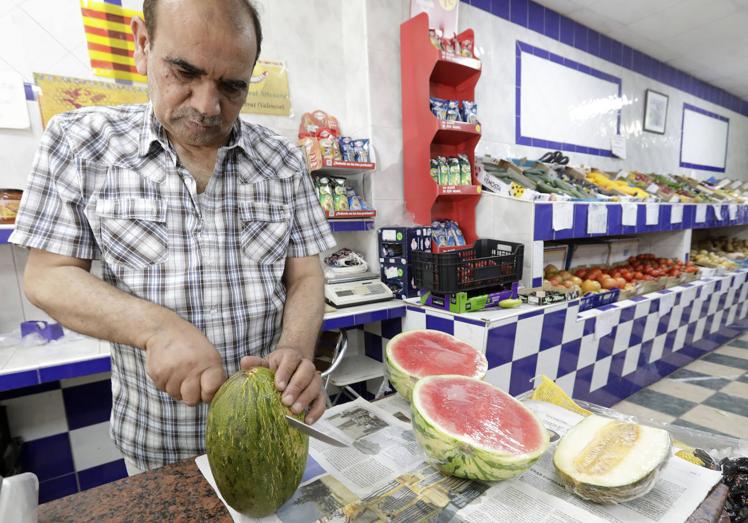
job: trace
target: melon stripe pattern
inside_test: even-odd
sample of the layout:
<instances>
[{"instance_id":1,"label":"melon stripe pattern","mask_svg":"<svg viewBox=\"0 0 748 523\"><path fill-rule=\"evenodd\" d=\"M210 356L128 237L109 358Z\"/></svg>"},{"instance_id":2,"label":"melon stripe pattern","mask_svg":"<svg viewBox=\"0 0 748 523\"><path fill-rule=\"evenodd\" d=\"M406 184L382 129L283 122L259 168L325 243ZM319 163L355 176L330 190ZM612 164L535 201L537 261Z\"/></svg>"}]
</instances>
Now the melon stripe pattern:
<instances>
[{"instance_id":1,"label":"melon stripe pattern","mask_svg":"<svg viewBox=\"0 0 748 523\"><path fill-rule=\"evenodd\" d=\"M258 367L248 371L239 371L228 379L217 392L210 406L207 423L206 438L207 455L214 478L224 500L237 511L250 517L259 518L272 514L293 495L301 481L307 459L309 437L288 425L284 415L291 411L281 403L281 396L274 385L274 374L270 369ZM297 418L303 420L303 413Z\"/></svg>"},{"instance_id":2,"label":"melon stripe pattern","mask_svg":"<svg viewBox=\"0 0 748 523\"><path fill-rule=\"evenodd\" d=\"M474 382L478 380L461 376L436 376L420 379L413 390L412 413L412 423L417 441L429 458L431 463L445 474L462 478L485 481L495 481L507 479L517 476L529 469L545 452L549 444L549 435L529 409L504 392L488 384L484 384L512 402L511 408L526 411L530 414L529 421L538 425L528 427L528 433L537 434L537 445L526 452L513 453L506 450L491 449L477 443L468 435L456 435L448 432L429 418L421 396L442 389L448 380L453 383L457 381ZM510 439L521 436L505 434L506 439ZM443 404L444 411L449 411L450 405Z\"/></svg>"},{"instance_id":3,"label":"melon stripe pattern","mask_svg":"<svg viewBox=\"0 0 748 523\"><path fill-rule=\"evenodd\" d=\"M446 374L467 376L482 379L488 370L488 363L484 355L479 350L449 334L434 330L411 330L397 335L388 342L385 351L385 359L388 379L401 395L410 401L414 385L421 378L429 376Z\"/></svg>"}]
</instances>

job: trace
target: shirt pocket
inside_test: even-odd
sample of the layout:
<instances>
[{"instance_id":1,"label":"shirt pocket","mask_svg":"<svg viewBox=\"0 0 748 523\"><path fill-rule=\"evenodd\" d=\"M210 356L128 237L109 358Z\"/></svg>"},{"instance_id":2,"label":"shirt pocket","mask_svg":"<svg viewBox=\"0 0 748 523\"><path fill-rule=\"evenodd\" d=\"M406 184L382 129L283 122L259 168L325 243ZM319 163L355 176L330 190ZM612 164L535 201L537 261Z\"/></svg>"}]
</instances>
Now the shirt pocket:
<instances>
[{"instance_id":1,"label":"shirt pocket","mask_svg":"<svg viewBox=\"0 0 748 523\"><path fill-rule=\"evenodd\" d=\"M253 202L244 202L239 204L239 213L242 224L241 235L241 248L247 257L260 264L273 264L283 258L287 252L290 233L290 211L288 205L277 203Z\"/></svg>"},{"instance_id":2,"label":"shirt pocket","mask_svg":"<svg viewBox=\"0 0 748 523\"><path fill-rule=\"evenodd\" d=\"M101 247L105 257L108 261L135 269L142 269L165 262L168 252L167 203L159 199L146 199L128 198L130 199L100 200L96 201L96 213L100 221L101 239Z\"/></svg>"}]
</instances>

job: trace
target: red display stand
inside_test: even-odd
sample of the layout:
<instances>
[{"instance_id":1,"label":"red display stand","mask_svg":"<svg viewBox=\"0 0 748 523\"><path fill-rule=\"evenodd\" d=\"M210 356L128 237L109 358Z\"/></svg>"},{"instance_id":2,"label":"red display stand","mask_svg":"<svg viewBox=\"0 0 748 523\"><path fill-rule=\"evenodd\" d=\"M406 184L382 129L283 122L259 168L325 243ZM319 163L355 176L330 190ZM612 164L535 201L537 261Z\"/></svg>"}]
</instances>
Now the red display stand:
<instances>
[{"instance_id":1,"label":"red display stand","mask_svg":"<svg viewBox=\"0 0 748 523\"><path fill-rule=\"evenodd\" d=\"M457 100L474 100L474 90L481 73L481 62L473 57L465 57L439 51L430 41L428 16L423 13L401 24L402 112L403 120L404 174L404 191L406 207L417 224L428 225L434 220L453 220L458 223L469 246L477 239L475 231L475 207L480 197L480 187L475 176L475 148L481 136L481 125L438 120L430 110L430 97ZM440 186L430 176L430 159L439 156L456 156L466 153L473 168L473 186ZM468 30L456 36L458 40L474 40L473 30Z\"/></svg>"}]
</instances>

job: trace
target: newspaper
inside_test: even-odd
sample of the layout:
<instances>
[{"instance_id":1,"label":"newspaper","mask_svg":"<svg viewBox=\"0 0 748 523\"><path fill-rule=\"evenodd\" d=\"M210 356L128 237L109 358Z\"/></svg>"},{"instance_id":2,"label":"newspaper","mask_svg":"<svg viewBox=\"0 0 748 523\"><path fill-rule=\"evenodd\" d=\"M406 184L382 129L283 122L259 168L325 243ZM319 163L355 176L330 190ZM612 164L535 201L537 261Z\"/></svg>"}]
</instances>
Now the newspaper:
<instances>
[{"instance_id":1,"label":"newspaper","mask_svg":"<svg viewBox=\"0 0 748 523\"><path fill-rule=\"evenodd\" d=\"M330 409L314 427L352 444L349 448L334 447L310 438L310 457L301 486L276 514L261 521L286 523L318 521L322 523L387 521L394 522L477 522L494 521L568 523L578 522L667 523L685 521L720 479L721 474L675 458L670 460L653 490L642 498L621 505L599 505L584 501L566 490L560 482L552 465L552 448L528 471L520 477L497 483L478 482L445 476L429 465L414 438L409 422L410 408L404 400L386 399L374 404L359 399ZM533 409L546 427L562 435L582 418L577 414L544 402L526 401L527 406ZM196 459L199 468L218 495L206 457ZM235 522L257 521L237 513L228 508Z\"/></svg>"}]
</instances>

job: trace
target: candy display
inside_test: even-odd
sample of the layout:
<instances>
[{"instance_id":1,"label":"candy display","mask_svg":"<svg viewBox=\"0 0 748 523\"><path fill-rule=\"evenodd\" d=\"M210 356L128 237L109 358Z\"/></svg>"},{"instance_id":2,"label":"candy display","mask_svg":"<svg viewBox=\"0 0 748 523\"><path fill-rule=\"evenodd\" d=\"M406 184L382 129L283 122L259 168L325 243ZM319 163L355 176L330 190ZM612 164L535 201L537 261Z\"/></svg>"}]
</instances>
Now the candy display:
<instances>
[{"instance_id":1,"label":"candy display","mask_svg":"<svg viewBox=\"0 0 748 523\"><path fill-rule=\"evenodd\" d=\"M432 112L439 120L448 121L455 121L475 124L479 123L477 115L478 108L477 103L470 101L444 100L444 99L432 97L430 100L430 107Z\"/></svg>"},{"instance_id":2,"label":"candy display","mask_svg":"<svg viewBox=\"0 0 748 523\"><path fill-rule=\"evenodd\" d=\"M305 113L302 117L299 132L299 144L304 152L309 171L321 169L325 163L340 161L344 162L365 163L371 162L370 143L369 138L354 138L346 136L341 136L340 126L337 118L319 110L309 113Z\"/></svg>"},{"instance_id":3,"label":"candy display","mask_svg":"<svg viewBox=\"0 0 748 523\"><path fill-rule=\"evenodd\" d=\"M315 184L315 188L322 208L328 213L353 210L371 210L366 201L354 191L354 189L347 185L347 181L345 178L320 176L314 178Z\"/></svg>"},{"instance_id":4,"label":"candy display","mask_svg":"<svg viewBox=\"0 0 748 523\"><path fill-rule=\"evenodd\" d=\"M473 41L469 39L465 39L461 41L456 38L445 38L442 31L439 29L429 29L429 35L432 45L443 52L452 53L461 56L473 58L474 56L473 48L474 46Z\"/></svg>"},{"instance_id":5,"label":"candy display","mask_svg":"<svg viewBox=\"0 0 748 523\"><path fill-rule=\"evenodd\" d=\"M434 221L432 224L432 244L438 247L446 247L465 246L466 244L463 234L457 223L451 220L445 221Z\"/></svg>"},{"instance_id":6,"label":"candy display","mask_svg":"<svg viewBox=\"0 0 748 523\"><path fill-rule=\"evenodd\" d=\"M472 185L472 170L468 156L463 154L453 157L445 157L441 156L431 159L430 164L430 173L433 180L439 185L447 186Z\"/></svg>"}]
</instances>

